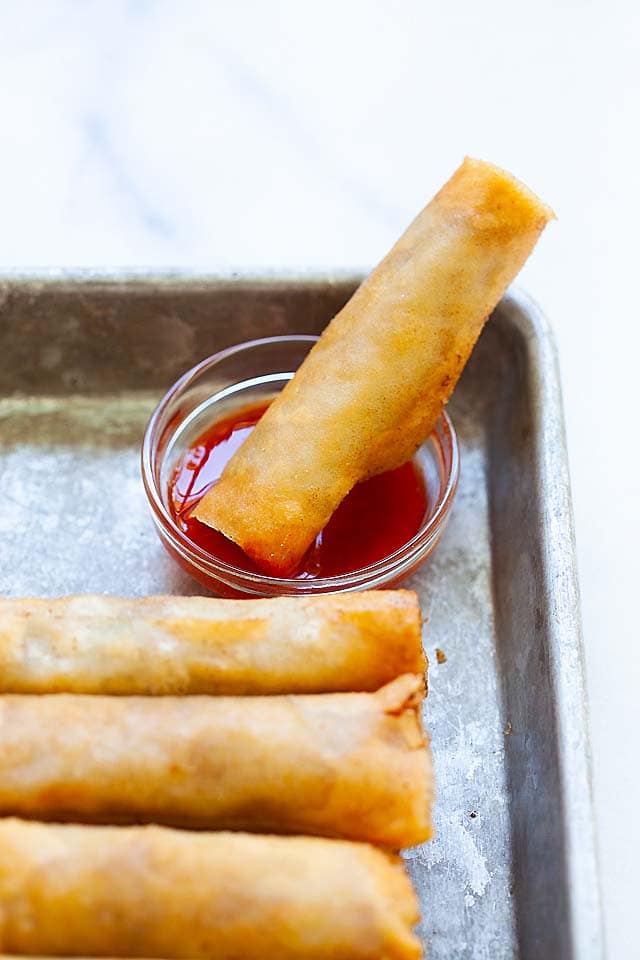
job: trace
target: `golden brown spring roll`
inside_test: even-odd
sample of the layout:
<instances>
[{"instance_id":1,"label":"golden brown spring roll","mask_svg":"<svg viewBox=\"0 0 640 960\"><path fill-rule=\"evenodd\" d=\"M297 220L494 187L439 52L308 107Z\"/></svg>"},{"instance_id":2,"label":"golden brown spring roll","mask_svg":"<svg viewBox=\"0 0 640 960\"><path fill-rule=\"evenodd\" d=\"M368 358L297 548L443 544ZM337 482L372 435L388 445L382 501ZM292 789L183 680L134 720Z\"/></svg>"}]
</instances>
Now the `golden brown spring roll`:
<instances>
[{"instance_id":1,"label":"golden brown spring roll","mask_svg":"<svg viewBox=\"0 0 640 960\"><path fill-rule=\"evenodd\" d=\"M399 859L365 844L301 837L274 837L240 834L196 834L155 827L92 827L49 825L7 820L0 822L0 949L6 952L235 960L410 960L421 957L421 948L411 929L418 920L416 898Z\"/></svg>"},{"instance_id":2,"label":"golden brown spring roll","mask_svg":"<svg viewBox=\"0 0 640 960\"><path fill-rule=\"evenodd\" d=\"M406 674L374 694L366 693L235 698L221 697L103 697L67 695L7 695L0 697L0 813L36 818L114 823L142 821L201 827L312 834L364 840L397 849L429 839L432 780L428 751L419 718L422 678Z\"/></svg>"},{"instance_id":3,"label":"golden brown spring roll","mask_svg":"<svg viewBox=\"0 0 640 960\"><path fill-rule=\"evenodd\" d=\"M349 594L257 600L224 600L195 597L152 597L135 600L93 596L20 600L0 599L0 693L217 694L261 694L375 690L401 673L419 673L426 669L421 642L421 620L417 597L413 591L373 591Z\"/></svg>"},{"instance_id":4,"label":"golden brown spring roll","mask_svg":"<svg viewBox=\"0 0 640 960\"><path fill-rule=\"evenodd\" d=\"M290 573L351 488L360 480L405 463L428 436L451 393L488 316L529 255L553 211L511 175L483 161L466 159L330 324L295 375L227 465L218 483L205 495L193 514L240 545L264 570L280 576Z\"/></svg>"}]
</instances>

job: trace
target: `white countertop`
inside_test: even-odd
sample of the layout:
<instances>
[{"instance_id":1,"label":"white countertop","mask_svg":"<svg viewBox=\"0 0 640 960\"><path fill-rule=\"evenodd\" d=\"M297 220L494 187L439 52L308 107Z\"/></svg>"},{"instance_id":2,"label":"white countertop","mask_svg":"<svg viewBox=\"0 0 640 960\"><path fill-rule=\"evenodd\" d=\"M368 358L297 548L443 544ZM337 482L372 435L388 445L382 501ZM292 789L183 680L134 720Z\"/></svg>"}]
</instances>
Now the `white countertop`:
<instances>
[{"instance_id":1,"label":"white countertop","mask_svg":"<svg viewBox=\"0 0 640 960\"><path fill-rule=\"evenodd\" d=\"M248 2L23 0L0 10L0 263L1 267L72 266L363 268L371 267L466 153L490 159L520 176L555 208L560 220L549 227L519 281L541 304L553 323L560 352L577 530L594 758L594 780L609 957L637 956L636 918L640 851L636 798L640 791L637 730L640 723L640 662L635 607L640 539L636 391L640 342L636 292L640 213L640 8L632 1L543 0L525 7L506 0L436 2Z\"/></svg>"}]
</instances>

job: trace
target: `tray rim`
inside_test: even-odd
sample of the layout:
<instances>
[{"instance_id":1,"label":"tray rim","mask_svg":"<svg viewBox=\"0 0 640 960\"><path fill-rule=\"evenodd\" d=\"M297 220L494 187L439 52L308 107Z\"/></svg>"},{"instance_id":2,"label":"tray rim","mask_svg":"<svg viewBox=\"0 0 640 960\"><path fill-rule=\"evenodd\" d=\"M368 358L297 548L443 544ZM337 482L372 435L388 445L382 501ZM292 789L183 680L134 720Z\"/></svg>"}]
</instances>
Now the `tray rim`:
<instances>
[{"instance_id":1,"label":"tray rim","mask_svg":"<svg viewBox=\"0 0 640 960\"><path fill-rule=\"evenodd\" d=\"M592 765L584 652L573 510L558 354L551 324L535 300L517 286L509 289L500 306L526 341L533 393L538 399L536 412L537 442L535 465L538 487L545 491L540 535L543 551L546 583L556 585L548 594L550 613L550 670L555 692L555 699L566 846L567 887L569 896L569 922L573 960L603 960L605 953L592 779Z\"/></svg>"},{"instance_id":2,"label":"tray rim","mask_svg":"<svg viewBox=\"0 0 640 960\"><path fill-rule=\"evenodd\" d=\"M525 345L536 402L537 452L534 460L537 484L545 492L540 533L545 565L545 582L558 585L547 594L550 612L550 664L558 718L558 749L563 797L569 918L573 960L600 960L605 956L592 785L592 768L574 525L558 357L551 325L535 300L516 285L509 288L497 308L504 321L517 331ZM53 290L137 288L141 291L200 290L228 287L325 287L329 285L359 285L364 274L356 270L318 270L208 271L177 268L52 268L0 269L0 299L13 288L30 288L32 292Z\"/></svg>"}]
</instances>

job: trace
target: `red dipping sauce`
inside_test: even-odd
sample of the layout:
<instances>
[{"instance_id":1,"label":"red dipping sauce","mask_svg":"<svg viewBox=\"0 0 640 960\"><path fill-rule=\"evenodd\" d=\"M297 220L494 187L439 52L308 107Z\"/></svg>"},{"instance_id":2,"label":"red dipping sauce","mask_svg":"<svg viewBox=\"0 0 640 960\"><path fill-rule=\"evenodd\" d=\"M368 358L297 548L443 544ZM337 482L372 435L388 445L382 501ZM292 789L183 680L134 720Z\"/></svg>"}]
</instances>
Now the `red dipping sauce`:
<instances>
[{"instance_id":1,"label":"red dipping sauce","mask_svg":"<svg viewBox=\"0 0 640 960\"><path fill-rule=\"evenodd\" d=\"M402 547L418 532L429 508L423 476L412 460L400 467L360 483L345 498L307 552L295 576L298 580L335 576L351 572L383 559ZM220 560L251 573L261 573L260 568L235 544L223 535L190 516L195 506L220 476L226 464L247 437L269 405L270 401L240 409L209 427L182 456L176 467L169 486L169 506L175 522L191 541Z\"/></svg>"}]
</instances>

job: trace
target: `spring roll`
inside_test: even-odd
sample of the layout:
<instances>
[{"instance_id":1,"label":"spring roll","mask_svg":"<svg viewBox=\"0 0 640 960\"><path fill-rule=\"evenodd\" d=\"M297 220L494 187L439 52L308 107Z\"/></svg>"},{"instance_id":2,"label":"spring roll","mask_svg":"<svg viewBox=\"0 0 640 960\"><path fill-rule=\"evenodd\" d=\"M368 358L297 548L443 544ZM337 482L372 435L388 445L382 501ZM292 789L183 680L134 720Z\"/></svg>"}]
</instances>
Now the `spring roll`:
<instances>
[{"instance_id":1,"label":"spring roll","mask_svg":"<svg viewBox=\"0 0 640 960\"><path fill-rule=\"evenodd\" d=\"M54 599L0 599L0 693L193 694L264 694L375 690L400 674L424 672L426 665L421 646L421 618L416 594L411 591L371 591L349 594L257 600L223 600L195 597L152 597L133 600L110 597L85 596Z\"/></svg>"},{"instance_id":2,"label":"spring roll","mask_svg":"<svg viewBox=\"0 0 640 960\"><path fill-rule=\"evenodd\" d=\"M8 820L0 822L0 949L6 952L234 960L416 960L422 952L411 928L418 920L416 898L399 859L365 844L301 837L275 837L240 834L197 834L156 827L94 827L50 825Z\"/></svg>"},{"instance_id":3,"label":"spring roll","mask_svg":"<svg viewBox=\"0 0 640 960\"><path fill-rule=\"evenodd\" d=\"M221 477L195 508L194 516L234 541L267 572L277 575L290 574L348 492L358 481L406 462L432 430L455 385L488 316L529 255L553 211L511 175L484 161L466 159L330 324L298 370L227 465Z\"/></svg>"},{"instance_id":4,"label":"spring roll","mask_svg":"<svg viewBox=\"0 0 640 960\"><path fill-rule=\"evenodd\" d=\"M428 750L418 714L422 689L422 678L406 674L374 694L368 693L231 698L227 697L111 697L67 695L7 695L0 697L0 813L42 819L115 823L143 821L186 826L313 834L368 841L396 849L429 839L432 780Z\"/></svg>"}]
</instances>

